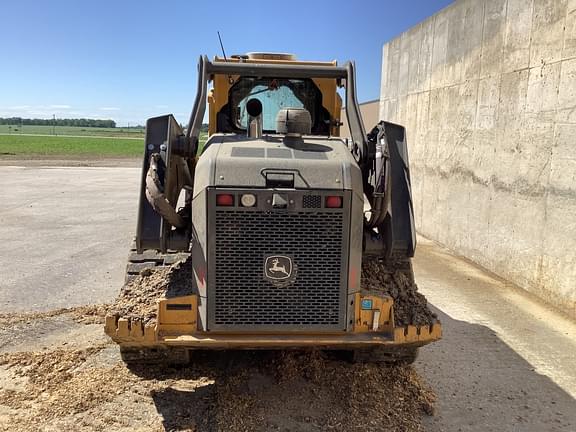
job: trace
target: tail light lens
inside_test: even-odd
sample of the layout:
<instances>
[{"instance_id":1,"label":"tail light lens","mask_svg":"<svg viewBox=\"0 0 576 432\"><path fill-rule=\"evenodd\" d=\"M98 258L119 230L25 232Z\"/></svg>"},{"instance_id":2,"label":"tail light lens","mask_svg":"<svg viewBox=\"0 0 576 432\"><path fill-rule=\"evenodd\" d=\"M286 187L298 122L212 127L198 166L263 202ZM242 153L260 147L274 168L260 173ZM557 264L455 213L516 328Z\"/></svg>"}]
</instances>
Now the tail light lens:
<instances>
[{"instance_id":1,"label":"tail light lens","mask_svg":"<svg viewBox=\"0 0 576 432\"><path fill-rule=\"evenodd\" d=\"M234 196L231 194L217 194L216 197L216 204L219 206L233 206L234 204Z\"/></svg>"},{"instance_id":2,"label":"tail light lens","mask_svg":"<svg viewBox=\"0 0 576 432\"><path fill-rule=\"evenodd\" d=\"M325 202L325 206L328 208L342 208L342 197L338 196L327 196Z\"/></svg>"}]
</instances>

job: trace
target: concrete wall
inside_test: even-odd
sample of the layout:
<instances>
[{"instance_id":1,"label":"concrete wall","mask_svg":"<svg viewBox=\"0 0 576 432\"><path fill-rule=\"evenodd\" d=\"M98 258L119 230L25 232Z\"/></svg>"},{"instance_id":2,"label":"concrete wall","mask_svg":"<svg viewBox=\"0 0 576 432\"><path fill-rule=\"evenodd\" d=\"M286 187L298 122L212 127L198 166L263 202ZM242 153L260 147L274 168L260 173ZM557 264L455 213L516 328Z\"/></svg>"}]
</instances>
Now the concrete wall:
<instances>
[{"instance_id":1,"label":"concrete wall","mask_svg":"<svg viewBox=\"0 0 576 432\"><path fill-rule=\"evenodd\" d=\"M417 226L420 232L576 316L576 0L460 0L385 45L383 49L383 60L380 117L404 124L408 135Z\"/></svg>"},{"instance_id":2,"label":"concrete wall","mask_svg":"<svg viewBox=\"0 0 576 432\"><path fill-rule=\"evenodd\" d=\"M380 100L374 100L366 102L363 103L359 103L361 114L366 132L369 132L379 121L379 114ZM340 130L340 136L345 137L350 137L350 133L349 129L346 115L344 107L341 113L341 122L343 123Z\"/></svg>"}]
</instances>

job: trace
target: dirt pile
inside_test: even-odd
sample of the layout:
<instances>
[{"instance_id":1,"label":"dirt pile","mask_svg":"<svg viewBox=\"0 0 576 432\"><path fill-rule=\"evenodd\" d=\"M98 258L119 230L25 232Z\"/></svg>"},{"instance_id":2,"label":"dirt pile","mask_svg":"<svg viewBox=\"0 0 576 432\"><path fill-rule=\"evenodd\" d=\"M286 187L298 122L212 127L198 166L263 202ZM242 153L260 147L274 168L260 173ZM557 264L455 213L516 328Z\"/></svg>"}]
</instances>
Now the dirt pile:
<instances>
[{"instance_id":1,"label":"dirt pile","mask_svg":"<svg viewBox=\"0 0 576 432\"><path fill-rule=\"evenodd\" d=\"M419 325L428 325L432 324L436 321L437 317L428 307L426 298L418 292L418 289L413 277L412 270L408 262L398 262L391 265L386 265L383 260L376 258L363 260L362 270L361 285L363 290L379 293L390 296L394 299L394 313L395 323L398 327L410 324Z\"/></svg>"},{"instance_id":2,"label":"dirt pile","mask_svg":"<svg viewBox=\"0 0 576 432\"><path fill-rule=\"evenodd\" d=\"M190 367L180 369L147 367L128 369L117 359L117 347L95 346L80 350L57 350L38 353L27 352L0 355L0 370L27 381L15 389L0 389L0 425L8 430L37 430L39 423L47 430L131 430L212 431L402 431L421 431L421 416L432 413L434 397L411 367L389 367L353 364L316 352L210 352L198 354Z\"/></svg>"},{"instance_id":3,"label":"dirt pile","mask_svg":"<svg viewBox=\"0 0 576 432\"><path fill-rule=\"evenodd\" d=\"M147 269L142 271L141 274L123 286L114 304L110 305L108 309L110 314L117 314L120 316L132 318L139 318L145 323L155 321L157 313L157 300L163 297L170 297L183 296L191 294L191 282L193 277L192 268L192 263L189 258L188 260L175 264L170 267L159 267L155 269Z\"/></svg>"}]
</instances>

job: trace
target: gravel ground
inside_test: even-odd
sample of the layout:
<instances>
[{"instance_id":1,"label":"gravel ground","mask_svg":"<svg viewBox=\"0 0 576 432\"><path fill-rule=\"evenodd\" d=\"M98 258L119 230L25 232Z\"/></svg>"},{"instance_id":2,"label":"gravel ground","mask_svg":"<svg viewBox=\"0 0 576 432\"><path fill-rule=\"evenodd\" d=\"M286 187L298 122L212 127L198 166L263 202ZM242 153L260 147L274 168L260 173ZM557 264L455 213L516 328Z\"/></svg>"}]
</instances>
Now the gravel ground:
<instances>
[{"instance_id":1,"label":"gravel ground","mask_svg":"<svg viewBox=\"0 0 576 432\"><path fill-rule=\"evenodd\" d=\"M57 347L32 350L23 349L29 344L20 345L20 350L0 354L0 430L36 431L41 423L44 430L104 430L115 431L132 430L209 431L422 431L422 417L433 414L434 394L411 367L389 367L348 363L334 354L314 352L285 351L205 352L195 354L190 367L164 368L147 366L127 368L120 360L117 346L100 337L86 338L81 345L64 343ZM90 322L100 315L89 312L85 319L79 319L81 310L68 310L41 317L15 315L12 323L4 316L4 329L27 320L41 319L45 328L48 321L66 317L76 326L84 327L87 335L93 333L94 325L81 324L75 321Z\"/></svg>"}]
</instances>

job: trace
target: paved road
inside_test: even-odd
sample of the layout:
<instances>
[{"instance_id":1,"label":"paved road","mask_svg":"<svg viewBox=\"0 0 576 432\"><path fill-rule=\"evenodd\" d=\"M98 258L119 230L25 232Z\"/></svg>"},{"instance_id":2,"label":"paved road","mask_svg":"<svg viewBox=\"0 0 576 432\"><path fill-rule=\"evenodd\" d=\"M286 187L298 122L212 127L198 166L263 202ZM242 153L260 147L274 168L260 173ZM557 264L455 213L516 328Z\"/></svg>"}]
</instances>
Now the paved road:
<instances>
[{"instance_id":1,"label":"paved road","mask_svg":"<svg viewBox=\"0 0 576 432\"><path fill-rule=\"evenodd\" d=\"M430 242L421 239L415 262L416 276L421 290L438 310L444 326L445 336L441 342L423 349L417 367L438 393L438 414L426 421L430 431L576 431L576 324L532 297ZM2 267L0 282L0 313L30 310L47 310L67 306L105 302L113 298L122 282L126 254L132 238L135 222L139 169L123 167L82 167L52 168L0 166L0 181L2 185L0 212L0 263Z\"/></svg>"},{"instance_id":2,"label":"paved road","mask_svg":"<svg viewBox=\"0 0 576 432\"><path fill-rule=\"evenodd\" d=\"M140 168L80 167L24 167L0 166L0 260L1 266L0 289L0 313L4 312L49 310L63 307L104 302L114 298L122 282L124 269L134 230Z\"/></svg>"}]
</instances>

